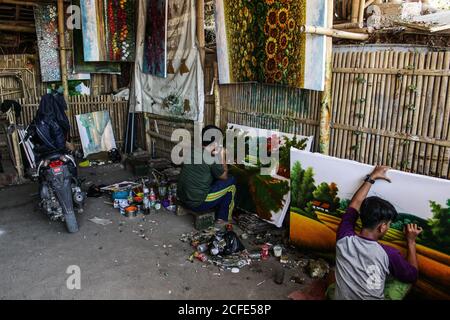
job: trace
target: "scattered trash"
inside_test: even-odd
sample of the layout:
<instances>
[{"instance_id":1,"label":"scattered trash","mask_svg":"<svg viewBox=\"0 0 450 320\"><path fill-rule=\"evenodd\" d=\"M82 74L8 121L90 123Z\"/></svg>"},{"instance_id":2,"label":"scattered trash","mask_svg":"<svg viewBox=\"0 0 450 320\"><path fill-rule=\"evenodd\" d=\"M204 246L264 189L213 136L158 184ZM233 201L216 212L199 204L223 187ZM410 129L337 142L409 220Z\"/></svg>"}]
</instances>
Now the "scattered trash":
<instances>
[{"instance_id":1,"label":"scattered trash","mask_svg":"<svg viewBox=\"0 0 450 320\"><path fill-rule=\"evenodd\" d=\"M253 214L244 214L239 216L238 224L241 229L245 231L249 234L257 234L265 232L272 230L276 228L275 226L261 219L257 215Z\"/></svg>"},{"instance_id":2,"label":"scattered trash","mask_svg":"<svg viewBox=\"0 0 450 320\"><path fill-rule=\"evenodd\" d=\"M263 280L263 281L257 284L257 286L259 286L263 284L263 283L267 281L265 280Z\"/></svg>"},{"instance_id":3,"label":"scattered trash","mask_svg":"<svg viewBox=\"0 0 450 320\"><path fill-rule=\"evenodd\" d=\"M308 270L310 277L315 278L322 278L329 273L330 269L330 267L328 263L324 260L320 258L321 259L315 260L310 260L308 266Z\"/></svg>"},{"instance_id":4,"label":"scattered trash","mask_svg":"<svg viewBox=\"0 0 450 320\"><path fill-rule=\"evenodd\" d=\"M110 221L112 220L99 218L98 217L94 217L94 218L88 220L95 223L96 224L105 226L110 224L114 222Z\"/></svg>"},{"instance_id":5,"label":"scattered trash","mask_svg":"<svg viewBox=\"0 0 450 320\"><path fill-rule=\"evenodd\" d=\"M305 282L305 278L298 276L292 276L290 280L292 282L299 284L304 284Z\"/></svg>"},{"instance_id":6,"label":"scattered trash","mask_svg":"<svg viewBox=\"0 0 450 320\"><path fill-rule=\"evenodd\" d=\"M235 267L231 269L231 272L234 273L239 273L240 269Z\"/></svg>"},{"instance_id":7,"label":"scattered trash","mask_svg":"<svg viewBox=\"0 0 450 320\"><path fill-rule=\"evenodd\" d=\"M280 258L280 263L285 264L287 264L289 261L289 257L286 255L282 255Z\"/></svg>"}]
</instances>

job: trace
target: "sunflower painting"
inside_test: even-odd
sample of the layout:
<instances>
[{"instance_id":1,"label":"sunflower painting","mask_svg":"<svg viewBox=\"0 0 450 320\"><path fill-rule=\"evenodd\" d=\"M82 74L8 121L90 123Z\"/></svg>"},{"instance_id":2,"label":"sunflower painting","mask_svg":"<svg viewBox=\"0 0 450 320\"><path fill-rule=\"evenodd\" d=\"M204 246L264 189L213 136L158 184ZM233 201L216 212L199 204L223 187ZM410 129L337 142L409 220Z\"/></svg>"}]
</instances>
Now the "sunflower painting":
<instances>
[{"instance_id":1,"label":"sunflower painting","mask_svg":"<svg viewBox=\"0 0 450 320\"><path fill-rule=\"evenodd\" d=\"M219 77L221 83L230 83L254 81L265 83L273 83L315 90L323 90L325 61L325 37L318 35L306 35L300 32L300 26L307 24L318 26L325 26L326 0L216 0L216 18L217 50L219 66Z\"/></svg>"}]
</instances>

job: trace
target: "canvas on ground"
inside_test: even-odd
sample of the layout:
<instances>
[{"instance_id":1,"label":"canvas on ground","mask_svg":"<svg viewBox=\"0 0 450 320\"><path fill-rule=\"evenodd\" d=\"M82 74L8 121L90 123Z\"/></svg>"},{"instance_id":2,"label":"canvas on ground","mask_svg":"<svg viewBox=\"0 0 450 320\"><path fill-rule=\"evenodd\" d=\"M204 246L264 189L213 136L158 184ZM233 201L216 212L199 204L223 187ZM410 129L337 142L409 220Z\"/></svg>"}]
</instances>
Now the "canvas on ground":
<instances>
[{"instance_id":1,"label":"canvas on ground","mask_svg":"<svg viewBox=\"0 0 450 320\"><path fill-rule=\"evenodd\" d=\"M116 148L116 145L110 116L108 111L101 111L78 115L76 117L79 132L83 149L84 155L85 156L103 151L109 151L114 148Z\"/></svg>"}]
</instances>

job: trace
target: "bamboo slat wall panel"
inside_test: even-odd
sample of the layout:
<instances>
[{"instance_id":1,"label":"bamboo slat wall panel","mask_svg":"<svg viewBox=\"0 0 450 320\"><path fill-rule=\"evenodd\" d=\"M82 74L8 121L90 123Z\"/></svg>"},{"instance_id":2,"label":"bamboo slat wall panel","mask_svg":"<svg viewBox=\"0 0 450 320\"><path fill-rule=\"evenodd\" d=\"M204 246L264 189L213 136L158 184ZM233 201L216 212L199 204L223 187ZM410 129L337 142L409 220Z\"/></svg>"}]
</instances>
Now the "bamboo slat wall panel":
<instances>
[{"instance_id":1,"label":"bamboo slat wall panel","mask_svg":"<svg viewBox=\"0 0 450 320\"><path fill-rule=\"evenodd\" d=\"M280 86L251 83L241 84L221 85L221 126L224 127L230 122L260 128L276 130L283 132L299 134L318 137L320 104L320 94L313 92ZM314 150L316 150L318 145L317 141L314 141Z\"/></svg>"},{"instance_id":2,"label":"bamboo slat wall panel","mask_svg":"<svg viewBox=\"0 0 450 320\"><path fill-rule=\"evenodd\" d=\"M77 96L69 98L69 108L71 115L69 119L71 126L71 135L75 143L79 144L80 142L78 128L76 122L75 115L99 111L109 111L113 128L114 135L118 146L123 146L126 128L128 112L128 102L125 100L115 100L109 95L108 95L94 97L90 96ZM39 99L33 98L28 99L22 99L18 102L22 104L22 113L19 120L20 124L27 125L32 121L39 106Z\"/></svg>"},{"instance_id":3,"label":"bamboo slat wall panel","mask_svg":"<svg viewBox=\"0 0 450 320\"><path fill-rule=\"evenodd\" d=\"M0 76L0 100L13 99L35 96L40 94L41 90L37 85L39 77L35 67L36 61L36 56L23 54L24 55L0 55L0 75L6 73L18 73L23 81L23 86L25 90L25 97L22 91L22 87L16 79L16 78L10 76L6 77Z\"/></svg>"},{"instance_id":4,"label":"bamboo slat wall panel","mask_svg":"<svg viewBox=\"0 0 450 320\"><path fill-rule=\"evenodd\" d=\"M449 118L450 114L450 51L441 51L433 52L413 49L409 50L354 51L334 53L333 90L333 106L331 148L331 154L337 157L350 159L371 164L381 163L400 170L450 179L449 159L450 155Z\"/></svg>"},{"instance_id":5,"label":"bamboo slat wall panel","mask_svg":"<svg viewBox=\"0 0 450 320\"><path fill-rule=\"evenodd\" d=\"M7 72L19 73L23 79L25 90L25 96L22 92L20 85L14 77L0 77L0 100L11 99L16 99L32 97L39 97L46 93L47 84L41 82L40 70L38 57L35 55L19 54L17 55L0 55L0 74ZM111 75L107 74L91 74L91 79L88 84L91 88L91 94L95 96L109 94L112 90L112 84Z\"/></svg>"}]
</instances>

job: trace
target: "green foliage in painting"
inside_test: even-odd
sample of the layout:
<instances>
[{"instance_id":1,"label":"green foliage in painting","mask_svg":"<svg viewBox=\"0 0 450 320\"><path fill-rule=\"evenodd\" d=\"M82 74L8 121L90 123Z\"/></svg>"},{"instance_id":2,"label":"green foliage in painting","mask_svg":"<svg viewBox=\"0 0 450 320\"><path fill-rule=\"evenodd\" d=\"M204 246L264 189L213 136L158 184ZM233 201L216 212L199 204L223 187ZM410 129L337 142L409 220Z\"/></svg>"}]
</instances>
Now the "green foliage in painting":
<instances>
[{"instance_id":1,"label":"green foliage in painting","mask_svg":"<svg viewBox=\"0 0 450 320\"><path fill-rule=\"evenodd\" d=\"M289 191L289 184L287 181L276 179L268 175L260 175L260 167L247 166L241 165L233 165L231 171L241 184L248 185L252 199L255 205L257 214L263 219L270 220L272 216L271 212L278 212L285 204L284 197Z\"/></svg>"},{"instance_id":2,"label":"green foliage in painting","mask_svg":"<svg viewBox=\"0 0 450 320\"><path fill-rule=\"evenodd\" d=\"M327 203L330 207L329 209L330 211L334 211L338 208L340 204L340 200L337 196L338 190L337 185L334 183L329 184L325 182L322 182L316 189L313 193L314 199L323 203Z\"/></svg>"},{"instance_id":3,"label":"green foliage in painting","mask_svg":"<svg viewBox=\"0 0 450 320\"><path fill-rule=\"evenodd\" d=\"M430 205L433 213L433 217L428 220L429 231L424 232L423 238L424 242L428 243L433 246L438 248L443 251L450 254L450 198L447 202L447 206L446 208L437 203L433 201L430 201Z\"/></svg>"},{"instance_id":4,"label":"green foliage in painting","mask_svg":"<svg viewBox=\"0 0 450 320\"><path fill-rule=\"evenodd\" d=\"M341 199L340 203L339 204L339 210L340 210L345 212L349 206L350 204L350 200L348 199Z\"/></svg>"},{"instance_id":5,"label":"green foliage in painting","mask_svg":"<svg viewBox=\"0 0 450 320\"><path fill-rule=\"evenodd\" d=\"M312 206L311 201L314 200L313 192L316 188L314 178L314 173L312 167L305 170L302 169L300 162L296 162L292 168L291 177L291 197L292 199L291 204L296 207L302 210L305 215L315 218L314 209Z\"/></svg>"},{"instance_id":6,"label":"green foliage in painting","mask_svg":"<svg viewBox=\"0 0 450 320\"><path fill-rule=\"evenodd\" d=\"M291 147L301 150L304 150L306 147L307 140L306 138L298 140L296 136L294 135L295 136L291 139L287 138L288 137L283 137L285 142L279 149L279 159L280 167L283 168L289 168L290 166L290 151Z\"/></svg>"}]
</instances>

